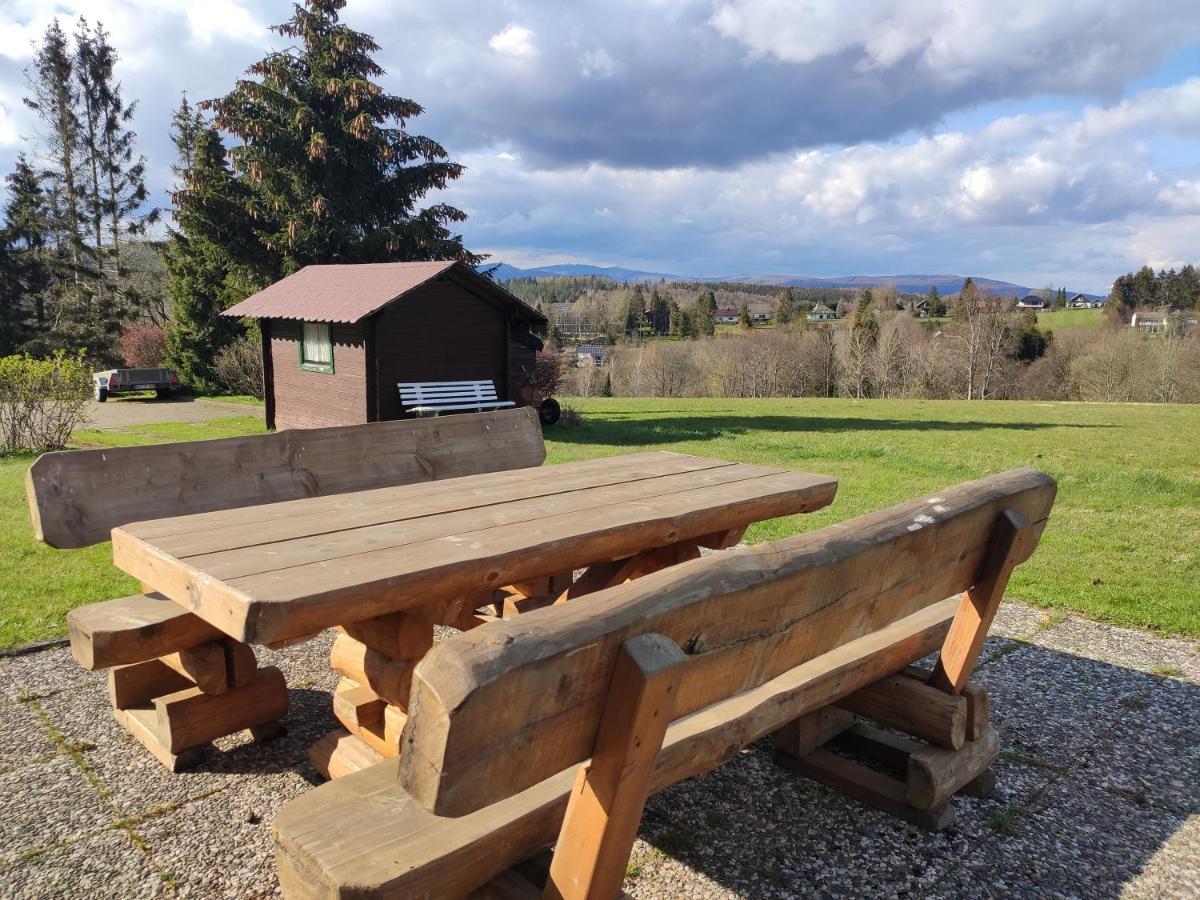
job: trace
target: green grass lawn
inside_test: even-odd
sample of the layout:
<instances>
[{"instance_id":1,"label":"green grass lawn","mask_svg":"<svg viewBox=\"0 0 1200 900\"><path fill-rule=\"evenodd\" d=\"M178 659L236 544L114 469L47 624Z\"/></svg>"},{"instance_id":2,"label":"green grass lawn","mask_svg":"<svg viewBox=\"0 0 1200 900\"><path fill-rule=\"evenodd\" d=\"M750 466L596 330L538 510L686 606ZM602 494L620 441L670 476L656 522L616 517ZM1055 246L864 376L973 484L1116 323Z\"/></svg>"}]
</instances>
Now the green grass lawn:
<instances>
[{"instance_id":1,"label":"green grass lawn","mask_svg":"<svg viewBox=\"0 0 1200 900\"><path fill-rule=\"evenodd\" d=\"M33 540L23 480L33 456L0 457L0 593L0 646L8 646L65 634L65 613L78 605L135 593L139 590L137 582L112 566L111 545L107 543L77 550L55 550ZM262 419L252 415L219 418L199 424L155 423L108 431L78 430L74 439L81 445L120 446L215 438L263 432Z\"/></svg>"},{"instance_id":2,"label":"green grass lawn","mask_svg":"<svg viewBox=\"0 0 1200 900\"><path fill-rule=\"evenodd\" d=\"M1063 309L1047 313L1043 313L1038 316L1038 325L1052 329L1075 328L1096 328L1102 325L1104 321L1103 309Z\"/></svg>"},{"instance_id":3,"label":"green grass lawn","mask_svg":"<svg viewBox=\"0 0 1200 900\"><path fill-rule=\"evenodd\" d=\"M1095 619L1193 637L1200 636L1200 478L1194 436L1200 434L1200 406L1078 403L842 400L658 400L611 398L570 401L586 416L583 426L548 430L549 463L654 449L665 449L833 475L841 482L835 503L820 513L765 522L749 530L747 540L774 539L927 494L951 484L1023 464L1041 468L1059 479L1060 496L1039 552L1014 575L1009 594L1040 606L1076 610ZM112 567L109 544L73 551L55 551L32 540L23 484L29 456L0 461L0 647L63 634L65 612L77 605L136 592L138 585ZM79 431L79 442L111 446L220 437L260 432L261 420L250 415L218 418L202 424L150 424L114 431Z\"/></svg>"},{"instance_id":4,"label":"green grass lawn","mask_svg":"<svg viewBox=\"0 0 1200 900\"><path fill-rule=\"evenodd\" d=\"M680 400L598 398L570 402L585 415L582 427L547 431L550 463L648 449L665 449L833 475L839 479L838 497L825 512L759 524L748 531L747 540L775 539L927 494L949 485L1024 464L1046 470L1060 482L1058 499L1039 552L1015 573L1008 594L1040 606L1076 610L1094 619L1194 637L1200 635L1200 482L1196 438L1200 433L1200 407L1179 405L1010 402L842 400Z\"/></svg>"}]
</instances>

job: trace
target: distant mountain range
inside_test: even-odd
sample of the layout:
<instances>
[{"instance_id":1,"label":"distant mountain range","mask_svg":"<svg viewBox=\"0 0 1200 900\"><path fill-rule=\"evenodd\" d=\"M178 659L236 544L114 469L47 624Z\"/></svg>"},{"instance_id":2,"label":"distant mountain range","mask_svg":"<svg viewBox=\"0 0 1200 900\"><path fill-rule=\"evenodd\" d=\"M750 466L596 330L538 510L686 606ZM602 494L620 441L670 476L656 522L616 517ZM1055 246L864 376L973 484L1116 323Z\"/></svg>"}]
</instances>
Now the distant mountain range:
<instances>
[{"instance_id":1,"label":"distant mountain range","mask_svg":"<svg viewBox=\"0 0 1200 900\"><path fill-rule=\"evenodd\" d=\"M927 293L930 287L936 286L940 294L955 294L961 289L967 277L953 274L851 275L830 277L780 274L738 274L722 276L694 277L616 267L606 267L583 264L560 264L523 269L501 262L493 271L493 277L499 281L526 278L538 279L556 276L596 276L622 283L675 281L725 282L796 287L857 289L890 286L903 293ZM972 276L976 285L985 293L1023 298L1036 289L996 279ZM1068 290L1069 295L1076 292Z\"/></svg>"}]
</instances>

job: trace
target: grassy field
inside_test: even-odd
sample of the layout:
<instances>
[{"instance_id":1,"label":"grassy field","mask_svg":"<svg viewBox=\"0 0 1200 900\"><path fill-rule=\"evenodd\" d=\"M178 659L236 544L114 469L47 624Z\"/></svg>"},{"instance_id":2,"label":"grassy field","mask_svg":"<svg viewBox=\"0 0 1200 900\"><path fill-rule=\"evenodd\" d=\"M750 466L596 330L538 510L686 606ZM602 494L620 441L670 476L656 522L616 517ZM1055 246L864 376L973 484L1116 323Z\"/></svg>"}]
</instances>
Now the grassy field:
<instances>
[{"instance_id":1,"label":"grassy field","mask_svg":"<svg viewBox=\"0 0 1200 900\"><path fill-rule=\"evenodd\" d=\"M841 484L832 507L815 515L776 520L753 527L748 540L774 539L933 492L947 485L1022 464L1042 468L1060 480L1059 499L1039 553L1014 576L1009 594L1043 607L1073 609L1095 619L1193 637L1200 636L1200 480L1194 435L1200 435L1200 407L1077 403L839 400L655 400L614 398L571 401L586 417L582 427L551 429L547 436L550 463L652 449L665 449L835 475ZM136 584L111 566L108 544L77 551L54 551L33 541L23 494L28 457L0 461L0 646L63 634L65 612L76 605L137 591ZM262 428L255 416L234 416L197 425L157 424L116 431L78 433L81 442L112 446L250 434Z\"/></svg>"},{"instance_id":2,"label":"grassy field","mask_svg":"<svg viewBox=\"0 0 1200 900\"><path fill-rule=\"evenodd\" d=\"M1102 325L1104 321L1104 314L1102 309L1062 309L1048 313L1043 313L1038 316L1039 325L1053 329L1078 328L1096 328Z\"/></svg>"}]
</instances>

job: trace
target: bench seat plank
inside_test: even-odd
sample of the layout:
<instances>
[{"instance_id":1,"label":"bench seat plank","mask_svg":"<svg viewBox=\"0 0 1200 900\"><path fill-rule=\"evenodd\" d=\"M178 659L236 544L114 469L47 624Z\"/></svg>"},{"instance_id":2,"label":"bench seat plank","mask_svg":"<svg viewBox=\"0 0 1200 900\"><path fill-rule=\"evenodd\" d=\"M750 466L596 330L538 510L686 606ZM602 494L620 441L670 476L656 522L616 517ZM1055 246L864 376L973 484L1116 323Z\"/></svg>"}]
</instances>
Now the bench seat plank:
<instances>
[{"instance_id":1,"label":"bench seat plank","mask_svg":"<svg viewBox=\"0 0 1200 900\"><path fill-rule=\"evenodd\" d=\"M576 773L571 768L493 805L458 818L437 817L406 793L400 783L399 760L389 761L322 786L287 803L274 822L280 880L287 896L296 898L370 895L382 897L460 897L556 839ZM957 598L949 598L822 655L754 689L729 698L670 724L651 784L656 791L691 776L721 766L741 748L803 714L823 706L939 648L957 608Z\"/></svg>"},{"instance_id":2,"label":"bench seat plank","mask_svg":"<svg viewBox=\"0 0 1200 900\"><path fill-rule=\"evenodd\" d=\"M439 411L459 411L483 409L489 409L506 408L515 406L515 401L482 401L467 403L444 404L440 403L432 404L428 401L424 401L417 405L410 408L414 411L419 411L429 409Z\"/></svg>"},{"instance_id":3,"label":"bench seat plank","mask_svg":"<svg viewBox=\"0 0 1200 900\"><path fill-rule=\"evenodd\" d=\"M223 636L220 630L161 594L141 594L83 606L71 611L67 615L71 650L77 662L86 669L93 670L143 662L206 643Z\"/></svg>"}]
</instances>

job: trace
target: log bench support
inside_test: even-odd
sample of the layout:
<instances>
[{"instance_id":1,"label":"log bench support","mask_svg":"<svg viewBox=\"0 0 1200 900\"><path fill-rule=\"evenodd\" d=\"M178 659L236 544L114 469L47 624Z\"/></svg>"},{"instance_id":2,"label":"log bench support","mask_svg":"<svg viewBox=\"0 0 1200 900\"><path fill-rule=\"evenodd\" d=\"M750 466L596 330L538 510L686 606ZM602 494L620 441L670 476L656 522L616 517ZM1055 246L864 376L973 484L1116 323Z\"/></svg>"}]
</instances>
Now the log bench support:
<instances>
[{"instance_id":1,"label":"log bench support","mask_svg":"<svg viewBox=\"0 0 1200 900\"><path fill-rule=\"evenodd\" d=\"M843 701L797 719L774 735L775 759L778 764L926 830L937 832L954 822L953 797L959 793L985 797L995 784L991 767L998 756L1000 747L997 732L986 720L986 693L972 682L968 686L985 716L957 749L885 731L858 718ZM892 695L899 679L924 688L930 672L910 669L861 690L855 694ZM910 730L895 720L903 718L906 711L902 708L883 714L876 720L899 730ZM848 705L858 709L859 700Z\"/></svg>"},{"instance_id":2,"label":"log bench support","mask_svg":"<svg viewBox=\"0 0 1200 900\"><path fill-rule=\"evenodd\" d=\"M172 772L195 766L212 740L248 730L254 740L263 741L283 733L279 721L288 710L288 697L282 673L273 667L260 669L251 647L224 636L212 626L159 594L143 594L85 606L67 614L72 652L78 662L89 670L108 669L108 693L116 719Z\"/></svg>"},{"instance_id":3,"label":"log bench support","mask_svg":"<svg viewBox=\"0 0 1200 900\"><path fill-rule=\"evenodd\" d=\"M989 548L976 583L964 593L932 672L912 666L844 697L833 706L804 715L774 735L777 763L930 831L940 831L953 821L952 797L959 792L983 797L994 787L993 763L999 754L999 738L989 722L989 704L985 690L969 679L1014 567L1031 554L1039 539L1039 529L1013 508L1002 511L992 532ZM857 721L859 715L917 738L912 740ZM868 766L846 754L875 763Z\"/></svg>"}]
</instances>

